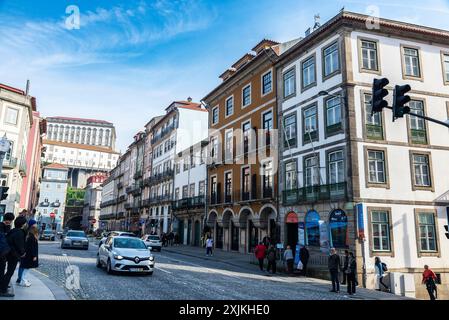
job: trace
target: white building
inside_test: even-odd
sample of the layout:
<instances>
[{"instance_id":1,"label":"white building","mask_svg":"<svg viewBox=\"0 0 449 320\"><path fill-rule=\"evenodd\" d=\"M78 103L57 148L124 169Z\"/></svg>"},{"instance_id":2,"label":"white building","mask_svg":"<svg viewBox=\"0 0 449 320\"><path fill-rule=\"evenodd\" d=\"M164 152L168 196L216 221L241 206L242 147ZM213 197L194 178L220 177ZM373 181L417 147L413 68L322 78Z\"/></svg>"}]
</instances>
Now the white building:
<instances>
[{"instance_id":1,"label":"white building","mask_svg":"<svg viewBox=\"0 0 449 320\"><path fill-rule=\"evenodd\" d=\"M114 168L117 162L119 155L115 150L115 144L116 136L115 129L112 123L102 120L62 117L47 117L47 136L43 143L46 148L45 157L46 162L63 164L69 168L69 176L72 186L79 188L86 187L88 177L97 172L107 172Z\"/></svg>"},{"instance_id":2,"label":"white building","mask_svg":"<svg viewBox=\"0 0 449 320\"><path fill-rule=\"evenodd\" d=\"M205 202L207 175L207 165L206 163L208 140L204 140L181 152L177 156L175 160L174 193L174 200L172 204L173 214L178 222L178 232L181 243L188 245L200 246L200 238L204 227L205 209Z\"/></svg>"},{"instance_id":3,"label":"white building","mask_svg":"<svg viewBox=\"0 0 449 320\"><path fill-rule=\"evenodd\" d=\"M102 183L106 180L107 176L105 175L95 175L88 178L87 185L85 192L82 226L87 230L95 231L99 228L100 224L99 222L101 198L102 194Z\"/></svg>"},{"instance_id":4,"label":"white building","mask_svg":"<svg viewBox=\"0 0 449 320\"><path fill-rule=\"evenodd\" d=\"M449 32L400 22L380 19L378 28L369 28L369 17L352 13L342 12L306 37L282 56L277 66L279 83L278 88L282 144L282 171L280 176L280 187L283 192L281 215L285 225L283 232L285 241L294 245L298 242L307 244L311 253L310 268L317 274L325 270L329 246L354 251L357 257L359 282L369 288L377 286L374 274L374 257L378 256L388 265L390 272L404 274L410 294L419 297L428 297L420 278L424 265L428 264L442 280L438 297L449 297L449 249L443 226L448 224L449 154L449 133L447 128L409 116L393 123L390 109L372 117L370 110L371 88L374 78L388 77L391 102L394 85L411 84L411 110L444 121L449 113ZM298 239L303 228L305 237Z\"/></svg>"},{"instance_id":5,"label":"white building","mask_svg":"<svg viewBox=\"0 0 449 320\"><path fill-rule=\"evenodd\" d=\"M26 154L28 146L29 133L33 122L33 116L32 112L36 110L36 99L27 95L24 91L15 88L0 84L0 137L6 136L10 143L10 150L7 152L3 161L3 168L1 172L0 183L3 186L9 187L7 199L0 202L0 214L7 212L19 213L20 195L24 178L27 174L26 158Z\"/></svg>"},{"instance_id":6,"label":"white building","mask_svg":"<svg viewBox=\"0 0 449 320\"><path fill-rule=\"evenodd\" d=\"M151 140L153 161L152 166L152 174L149 187L150 187L150 220L153 220L155 231L159 233L163 232L176 231L177 227L176 223L172 225L173 220L170 210L173 197L173 191L174 165L175 155L190 146L206 138L208 129L208 113L200 104L194 103L189 98L189 101L174 101L166 110L166 115L159 120L152 128L152 142Z\"/></svg>"}]
</instances>

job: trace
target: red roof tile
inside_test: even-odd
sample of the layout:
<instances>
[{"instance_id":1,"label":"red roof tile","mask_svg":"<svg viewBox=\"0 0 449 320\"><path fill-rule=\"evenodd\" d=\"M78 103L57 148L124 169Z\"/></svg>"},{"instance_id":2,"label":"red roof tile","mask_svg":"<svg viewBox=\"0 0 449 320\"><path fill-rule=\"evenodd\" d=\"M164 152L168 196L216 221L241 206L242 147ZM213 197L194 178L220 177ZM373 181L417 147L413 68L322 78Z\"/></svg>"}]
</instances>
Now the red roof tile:
<instances>
[{"instance_id":1,"label":"red roof tile","mask_svg":"<svg viewBox=\"0 0 449 320\"><path fill-rule=\"evenodd\" d=\"M7 90L23 95L25 95L25 92L24 91L7 85L3 84L0 83L0 88Z\"/></svg>"}]
</instances>

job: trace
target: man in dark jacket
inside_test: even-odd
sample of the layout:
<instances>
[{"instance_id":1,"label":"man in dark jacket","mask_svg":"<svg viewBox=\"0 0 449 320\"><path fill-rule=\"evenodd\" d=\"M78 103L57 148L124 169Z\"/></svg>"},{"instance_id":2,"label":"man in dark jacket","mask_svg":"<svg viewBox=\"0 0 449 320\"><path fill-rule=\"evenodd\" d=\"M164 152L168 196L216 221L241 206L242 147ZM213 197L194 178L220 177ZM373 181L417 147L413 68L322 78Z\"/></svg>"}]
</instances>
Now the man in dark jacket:
<instances>
[{"instance_id":1,"label":"man in dark jacket","mask_svg":"<svg viewBox=\"0 0 449 320\"><path fill-rule=\"evenodd\" d=\"M25 217L19 216L14 222L14 228L7 235L7 241L11 251L7 254L6 258L8 266L6 274L2 277L0 285L0 296L7 297L12 297L15 295L7 291L10 280L14 273L18 263L19 259L25 255L25 240L26 234L23 228L24 225L26 225L27 221Z\"/></svg>"},{"instance_id":2,"label":"man in dark jacket","mask_svg":"<svg viewBox=\"0 0 449 320\"><path fill-rule=\"evenodd\" d=\"M302 272L301 272L303 276L306 276L308 260L309 260L309 253L308 249L304 246L302 246L299 253L301 264L302 262L303 267Z\"/></svg>"},{"instance_id":3,"label":"man in dark jacket","mask_svg":"<svg viewBox=\"0 0 449 320\"><path fill-rule=\"evenodd\" d=\"M277 273L276 272L276 265L277 255L276 250L273 245L270 245L269 249L267 251L267 262L268 260L267 272L271 271L269 270L271 269L273 274Z\"/></svg>"},{"instance_id":4,"label":"man in dark jacket","mask_svg":"<svg viewBox=\"0 0 449 320\"><path fill-rule=\"evenodd\" d=\"M340 289L339 291L339 270L341 269L340 258L338 254L337 253L335 248L331 248L331 255L329 256L328 263L328 268L330 273L332 284L332 290L329 291L339 293Z\"/></svg>"},{"instance_id":5,"label":"man in dark jacket","mask_svg":"<svg viewBox=\"0 0 449 320\"><path fill-rule=\"evenodd\" d=\"M347 274L349 259L349 251L347 250L345 250L345 254L342 273L343 275L343 279L341 283L343 285L345 285L346 284Z\"/></svg>"},{"instance_id":6,"label":"man in dark jacket","mask_svg":"<svg viewBox=\"0 0 449 320\"><path fill-rule=\"evenodd\" d=\"M10 249L6 239L6 235L7 235L11 228L11 225L14 219L15 218L13 213L9 212L3 216L3 222L0 222L0 235L2 243L0 243L3 252L0 252L0 283L1 283L3 279L5 274L6 264L7 260L6 257L9 252Z\"/></svg>"}]
</instances>

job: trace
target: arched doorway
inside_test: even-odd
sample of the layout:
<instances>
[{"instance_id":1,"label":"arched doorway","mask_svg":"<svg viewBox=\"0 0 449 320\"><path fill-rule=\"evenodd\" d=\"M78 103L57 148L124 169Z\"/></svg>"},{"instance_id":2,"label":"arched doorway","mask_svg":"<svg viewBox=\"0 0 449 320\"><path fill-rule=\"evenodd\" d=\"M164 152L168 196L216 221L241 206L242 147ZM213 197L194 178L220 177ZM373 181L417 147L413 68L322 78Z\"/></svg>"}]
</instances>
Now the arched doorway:
<instances>
[{"instance_id":1,"label":"arched doorway","mask_svg":"<svg viewBox=\"0 0 449 320\"><path fill-rule=\"evenodd\" d=\"M329 216L330 243L331 247L338 248L346 248L348 245L347 219L346 213L340 209L332 210Z\"/></svg>"},{"instance_id":2,"label":"arched doorway","mask_svg":"<svg viewBox=\"0 0 449 320\"><path fill-rule=\"evenodd\" d=\"M180 244L184 244L184 221L182 218L180 221L179 219L179 223L178 225L179 229L178 232L179 238L179 242Z\"/></svg>"},{"instance_id":3,"label":"arched doorway","mask_svg":"<svg viewBox=\"0 0 449 320\"><path fill-rule=\"evenodd\" d=\"M286 225L287 241L287 245L289 245L292 249L294 253L298 242L298 223L299 223L297 214L295 212L291 211L286 215L285 220Z\"/></svg>"},{"instance_id":4,"label":"arched doorway","mask_svg":"<svg viewBox=\"0 0 449 320\"><path fill-rule=\"evenodd\" d=\"M201 231L200 224L200 223L197 219L194 224L194 246L200 246Z\"/></svg>"},{"instance_id":5,"label":"arched doorway","mask_svg":"<svg viewBox=\"0 0 449 320\"><path fill-rule=\"evenodd\" d=\"M239 251L239 228L235 225L233 221L231 219L230 223L231 241L231 250L234 251Z\"/></svg>"},{"instance_id":6,"label":"arched doorway","mask_svg":"<svg viewBox=\"0 0 449 320\"><path fill-rule=\"evenodd\" d=\"M82 221L83 217L81 216L77 216L72 218L67 222L66 227L67 228L73 230L82 230Z\"/></svg>"},{"instance_id":7,"label":"arched doorway","mask_svg":"<svg viewBox=\"0 0 449 320\"><path fill-rule=\"evenodd\" d=\"M231 220L233 216L233 212L232 211L228 209L223 212L221 219L221 224L226 231L223 230L223 243L226 243L226 250L231 250Z\"/></svg>"},{"instance_id":8,"label":"arched doorway","mask_svg":"<svg viewBox=\"0 0 449 320\"><path fill-rule=\"evenodd\" d=\"M319 223L320 217L317 211L313 210L309 210L306 215L305 219L306 237L306 244L309 246L315 246L319 247L320 245L320 236Z\"/></svg>"},{"instance_id":9,"label":"arched doorway","mask_svg":"<svg viewBox=\"0 0 449 320\"><path fill-rule=\"evenodd\" d=\"M188 220L187 235L187 245L190 245L191 243L192 226L192 220L190 219Z\"/></svg>"}]
</instances>

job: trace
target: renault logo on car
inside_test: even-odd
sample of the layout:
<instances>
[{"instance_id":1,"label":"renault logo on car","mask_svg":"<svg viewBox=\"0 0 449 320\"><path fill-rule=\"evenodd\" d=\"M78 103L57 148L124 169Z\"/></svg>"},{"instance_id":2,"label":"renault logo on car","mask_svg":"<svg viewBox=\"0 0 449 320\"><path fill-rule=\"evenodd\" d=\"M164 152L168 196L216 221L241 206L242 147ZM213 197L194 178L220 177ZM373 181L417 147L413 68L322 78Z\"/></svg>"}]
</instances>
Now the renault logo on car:
<instances>
[{"instance_id":1,"label":"renault logo on car","mask_svg":"<svg viewBox=\"0 0 449 320\"><path fill-rule=\"evenodd\" d=\"M135 257L135 259L134 260L136 264L140 262L140 261L139 257Z\"/></svg>"}]
</instances>

